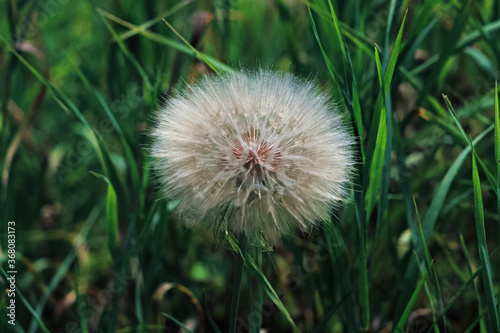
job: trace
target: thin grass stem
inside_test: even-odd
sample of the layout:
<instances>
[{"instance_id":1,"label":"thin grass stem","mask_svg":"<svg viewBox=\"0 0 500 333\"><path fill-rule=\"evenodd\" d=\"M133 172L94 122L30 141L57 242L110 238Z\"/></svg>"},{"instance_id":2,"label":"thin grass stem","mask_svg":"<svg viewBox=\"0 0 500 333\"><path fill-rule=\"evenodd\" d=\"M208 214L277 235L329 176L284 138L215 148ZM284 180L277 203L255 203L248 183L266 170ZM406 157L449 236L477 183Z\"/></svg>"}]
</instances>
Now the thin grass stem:
<instances>
[{"instance_id":1,"label":"thin grass stem","mask_svg":"<svg viewBox=\"0 0 500 333\"><path fill-rule=\"evenodd\" d=\"M245 235L241 234L239 238L239 247L242 254L238 254L234 274L233 287L233 291L231 301L230 317L230 321L229 332L234 333L236 332L238 312L240 297L240 292L242 277L244 269L244 258L246 251L247 240Z\"/></svg>"}]
</instances>

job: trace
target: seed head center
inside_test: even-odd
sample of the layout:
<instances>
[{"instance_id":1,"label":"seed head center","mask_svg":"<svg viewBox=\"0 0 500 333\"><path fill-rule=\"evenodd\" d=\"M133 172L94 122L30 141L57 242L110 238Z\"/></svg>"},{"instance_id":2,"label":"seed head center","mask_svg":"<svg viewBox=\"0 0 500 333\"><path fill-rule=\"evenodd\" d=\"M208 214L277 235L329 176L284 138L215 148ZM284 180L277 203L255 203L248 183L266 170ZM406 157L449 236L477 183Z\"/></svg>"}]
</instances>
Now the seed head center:
<instances>
[{"instance_id":1,"label":"seed head center","mask_svg":"<svg viewBox=\"0 0 500 333\"><path fill-rule=\"evenodd\" d=\"M250 135L243 135L242 137L245 144L238 142L233 149L234 156L239 160L244 161L243 167L256 179L260 182L267 175L274 177L278 165L281 157L281 155L278 149L273 150L275 144L268 143L266 140L259 143L256 134L255 127L250 127Z\"/></svg>"}]
</instances>

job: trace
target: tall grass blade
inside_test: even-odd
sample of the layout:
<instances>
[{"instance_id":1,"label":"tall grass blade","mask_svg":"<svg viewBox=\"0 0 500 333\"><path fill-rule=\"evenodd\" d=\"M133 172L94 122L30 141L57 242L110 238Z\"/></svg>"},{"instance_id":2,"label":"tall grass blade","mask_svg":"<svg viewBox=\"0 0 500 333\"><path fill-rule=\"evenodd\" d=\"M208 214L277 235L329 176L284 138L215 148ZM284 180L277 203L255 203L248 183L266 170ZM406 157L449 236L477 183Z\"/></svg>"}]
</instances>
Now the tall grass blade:
<instances>
[{"instance_id":1,"label":"tall grass blade","mask_svg":"<svg viewBox=\"0 0 500 333\"><path fill-rule=\"evenodd\" d=\"M204 290L203 291L203 302L202 302L204 313L205 313L210 324L215 333L222 333L221 331L215 322L211 314L206 300L206 296Z\"/></svg>"},{"instance_id":2,"label":"tall grass blade","mask_svg":"<svg viewBox=\"0 0 500 333\"><path fill-rule=\"evenodd\" d=\"M50 297L66 275L76 257L76 252L78 251L78 247L85 242L92 227L100 213L99 208L94 208L89 215L86 222L81 229L77 237L73 248L63 261L52 278L48 287L44 291L42 296L35 307L35 311L40 315L41 315ZM37 328L37 324L34 317L29 327L28 332L35 332Z\"/></svg>"},{"instance_id":3,"label":"tall grass blade","mask_svg":"<svg viewBox=\"0 0 500 333\"><path fill-rule=\"evenodd\" d=\"M189 48L196 54L198 58L202 59L215 73L219 73L219 69L207 58L188 42L173 26L164 19L162 20Z\"/></svg>"},{"instance_id":4,"label":"tall grass blade","mask_svg":"<svg viewBox=\"0 0 500 333\"><path fill-rule=\"evenodd\" d=\"M107 177L101 174L90 171L93 175L107 183L106 212L106 227L108 239L108 246L111 254L113 255L115 251L119 244L118 217L117 198L116 193L111 183Z\"/></svg>"},{"instance_id":5,"label":"tall grass blade","mask_svg":"<svg viewBox=\"0 0 500 333\"><path fill-rule=\"evenodd\" d=\"M267 279L264 274L257 265L254 260L248 253L245 257L245 264L246 266L254 276L262 285L267 294L271 300L277 307L284 316L287 321L292 327L294 332L298 332L297 328L295 324L288 311L283 304L278 295Z\"/></svg>"},{"instance_id":6,"label":"tall grass blade","mask_svg":"<svg viewBox=\"0 0 500 333\"><path fill-rule=\"evenodd\" d=\"M497 167L496 170L496 179L497 197L498 213L500 216L500 111L498 95L498 82L495 82L495 127L494 135L495 137L495 163ZM500 312L500 305L499 310Z\"/></svg>"},{"instance_id":7,"label":"tall grass blade","mask_svg":"<svg viewBox=\"0 0 500 333\"><path fill-rule=\"evenodd\" d=\"M134 157L133 151L124 133L113 114L108 104L105 100L101 93L92 85L81 71L76 65L75 69L78 76L82 81L87 89L95 96L97 100L104 110L112 125L118 134L122 145L124 150L124 154L127 161L127 164L130 169L130 173L133 185L139 196L140 203L144 201L144 191L140 191L139 178L139 174L136 161Z\"/></svg>"},{"instance_id":8,"label":"tall grass blade","mask_svg":"<svg viewBox=\"0 0 500 333\"><path fill-rule=\"evenodd\" d=\"M212 64L216 66L221 71L227 71L234 72L235 70L231 67L217 60L213 57L199 51L194 52L192 47L184 45L178 42L157 33L147 30L142 29L138 26L117 17L110 13L105 11L106 10L99 9L100 13L109 19L127 28L131 31L137 31L141 35L152 41L172 48L194 57L204 62L204 58L208 60ZM123 39L127 39L120 36L118 38Z\"/></svg>"},{"instance_id":9,"label":"tall grass blade","mask_svg":"<svg viewBox=\"0 0 500 333\"><path fill-rule=\"evenodd\" d=\"M369 166L369 175L367 178L369 182L365 196L366 204L366 219L368 220L375 205L375 203L380 192L380 188L382 180L382 170L384 162L384 158L387 142L387 133L386 110L383 104L380 115L378 119L378 126L377 135L371 162ZM378 77L379 77L380 89L382 97L385 104L384 82L381 63L377 48L375 48L375 53Z\"/></svg>"},{"instance_id":10,"label":"tall grass blade","mask_svg":"<svg viewBox=\"0 0 500 333\"><path fill-rule=\"evenodd\" d=\"M187 328L184 324L177 319L171 315L166 313L162 313L163 316L171 320L179 326L184 332L189 333L193 333L192 331Z\"/></svg>"},{"instance_id":11,"label":"tall grass blade","mask_svg":"<svg viewBox=\"0 0 500 333\"><path fill-rule=\"evenodd\" d=\"M494 190L498 197L498 193L497 182L495 178L488 168L480 158L474 150L473 152L477 160L485 173L490 184L492 189ZM443 95L444 100L447 107L453 119L465 141L468 142L469 140L467 135L463 129L459 121L455 111L451 103L446 95Z\"/></svg>"},{"instance_id":12,"label":"tall grass blade","mask_svg":"<svg viewBox=\"0 0 500 333\"><path fill-rule=\"evenodd\" d=\"M321 41L311 9L309 2L307 4L312 27L314 35L319 46L324 60L328 70L331 78L332 78L334 84L338 91L341 91L340 82L337 82L337 79L339 76L336 70L326 52Z\"/></svg>"},{"instance_id":13,"label":"tall grass blade","mask_svg":"<svg viewBox=\"0 0 500 333\"><path fill-rule=\"evenodd\" d=\"M430 327L428 328L427 333L429 333L437 326L439 322L446 314L456 303L458 300L469 287L473 282L476 277L478 277L482 270L480 266L478 268L464 284L454 293L452 297L448 302L445 308L440 314L434 321Z\"/></svg>"},{"instance_id":14,"label":"tall grass blade","mask_svg":"<svg viewBox=\"0 0 500 333\"><path fill-rule=\"evenodd\" d=\"M428 275L429 270L426 270L424 274L421 274L415 289L414 289L411 297L402 314L395 327L394 332L404 332L406 323L410 315L412 309L420 292L421 289L425 282Z\"/></svg>"},{"instance_id":15,"label":"tall grass blade","mask_svg":"<svg viewBox=\"0 0 500 333\"><path fill-rule=\"evenodd\" d=\"M240 293L242 277L244 269L244 263L247 245L247 240L244 234L242 234L237 245L239 247L239 251L240 255L237 255L233 281L231 303L229 323L229 333L236 333L237 324L238 318L238 313L240 298Z\"/></svg>"},{"instance_id":16,"label":"tall grass blade","mask_svg":"<svg viewBox=\"0 0 500 333\"><path fill-rule=\"evenodd\" d=\"M482 274L485 292L487 314L485 319L489 332L500 332L500 328L499 315L496 308L495 291L493 283L492 270L490 262L488 249L487 245L484 221L484 213L480 181L476 161L474 152L472 155L472 176L474 192L476 228L478 243L478 249L482 268ZM473 152L474 149L471 143Z\"/></svg>"},{"instance_id":17,"label":"tall grass blade","mask_svg":"<svg viewBox=\"0 0 500 333\"><path fill-rule=\"evenodd\" d=\"M471 150L470 145L462 151L448 170L433 196L430 206L425 216L422 226L424 237L427 243L436 223L444 202L453 181L458 171ZM416 278L419 269L416 261L413 256L409 262L401 285L402 287L396 309L395 317L399 319L403 310L411 296L411 287L416 285L418 278ZM415 251L418 257L423 257L424 253L424 245L420 238L416 238ZM482 140L487 134L493 130L494 126L491 125L473 140L474 145Z\"/></svg>"}]
</instances>

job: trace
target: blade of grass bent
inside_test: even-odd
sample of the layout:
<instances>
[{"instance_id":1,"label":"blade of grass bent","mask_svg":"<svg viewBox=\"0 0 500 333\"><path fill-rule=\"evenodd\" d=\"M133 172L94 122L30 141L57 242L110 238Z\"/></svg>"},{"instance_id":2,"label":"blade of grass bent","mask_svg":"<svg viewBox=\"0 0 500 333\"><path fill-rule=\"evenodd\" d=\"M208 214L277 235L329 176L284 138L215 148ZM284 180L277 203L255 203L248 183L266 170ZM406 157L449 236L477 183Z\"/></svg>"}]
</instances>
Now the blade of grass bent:
<instances>
[{"instance_id":1,"label":"blade of grass bent","mask_svg":"<svg viewBox=\"0 0 500 333\"><path fill-rule=\"evenodd\" d=\"M245 265L250 271L259 281L268 295L272 302L276 305L287 321L292 327L294 332L298 331L296 326L288 311L283 304L278 295L267 279L264 274L259 268L253 259L250 255L246 254L245 259Z\"/></svg>"},{"instance_id":2,"label":"blade of grass bent","mask_svg":"<svg viewBox=\"0 0 500 333\"><path fill-rule=\"evenodd\" d=\"M181 39L191 50L193 52L209 66L215 73L219 74L220 72L218 68L207 58L200 52L194 47L169 23L164 19L163 18L163 22Z\"/></svg>"},{"instance_id":3,"label":"blade of grass bent","mask_svg":"<svg viewBox=\"0 0 500 333\"><path fill-rule=\"evenodd\" d=\"M463 137L468 143L469 139L467 135L463 129L459 121L455 111L451 103L446 95L443 95L444 100L449 112L450 112L455 123ZM498 196L497 182L495 178L489 170L488 168L480 158L474 150L475 157L481 166L486 175L491 187L495 192Z\"/></svg>"},{"instance_id":4,"label":"blade of grass bent","mask_svg":"<svg viewBox=\"0 0 500 333\"><path fill-rule=\"evenodd\" d=\"M136 69L142 78L144 83L147 88L149 93L152 93L154 91L153 86L147 74L143 68L138 61L129 50L123 41L112 27L103 11L98 7L97 12L99 13L102 20L109 31L113 37L113 39L117 42L119 47L125 56L129 61Z\"/></svg>"},{"instance_id":5,"label":"blade of grass bent","mask_svg":"<svg viewBox=\"0 0 500 333\"><path fill-rule=\"evenodd\" d=\"M121 34L120 37L123 41L131 37L141 33L141 32L146 30L155 24L161 22L163 18L169 17L192 2L194 0L184 0L171 7L170 9L161 13L154 18L149 20L141 25L126 32Z\"/></svg>"},{"instance_id":6,"label":"blade of grass bent","mask_svg":"<svg viewBox=\"0 0 500 333\"><path fill-rule=\"evenodd\" d=\"M379 54L377 48L375 48L375 55L376 63L380 86L380 93L383 104L378 122L378 129L371 162L369 165L369 177L364 178L368 181L365 197L366 205L366 223L369 219L379 193L382 179L382 172L384 161L384 157L387 144L387 128L384 87L384 82Z\"/></svg>"},{"instance_id":7,"label":"blade of grass bent","mask_svg":"<svg viewBox=\"0 0 500 333\"><path fill-rule=\"evenodd\" d=\"M382 109L385 105L384 98L386 98L390 89L392 80L398 57L400 50L406 16L403 20L397 37L394 46L393 50L389 59L388 65L384 74L383 84L384 86L383 94L379 94L376 101L374 113L372 119L371 127L368 133L368 141L366 153L367 159L367 164L370 165L371 163L372 153L374 152L376 143L379 124L379 121L377 121L381 116ZM364 177L366 179L368 178Z\"/></svg>"},{"instance_id":8,"label":"blade of grass bent","mask_svg":"<svg viewBox=\"0 0 500 333\"><path fill-rule=\"evenodd\" d=\"M97 219L101 211L96 207L90 213L85 223L82 227L77 237L72 250L70 252L65 258L52 278L48 287L44 291L35 308L36 312L41 315L50 296L60 283L70 268L70 267L77 256L77 247L84 243L93 225ZM37 327L35 318L33 318L29 327L28 332L35 332Z\"/></svg>"},{"instance_id":9,"label":"blade of grass bent","mask_svg":"<svg viewBox=\"0 0 500 333\"><path fill-rule=\"evenodd\" d=\"M111 161L110 152L104 144L104 141L100 134L93 128L73 102L67 97L65 93L53 85L51 81L47 80L24 58L12 47L2 35L0 35L0 40L4 41L8 49L38 80L40 82L45 85L52 94L55 100L61 107L64 111L71 113L91 132L92 138L96 140L97 144L96 149L101 161L102 166L105 172L111 180L116 190L118 195L122 202L127 202L128 193L126 191L118 176L114 166Z\"/></svg>"},{"instance_id":10,"label":"blade of grass bent","mask_svg":"<svg viewBox=\"0 0 500 333\"><path fill-rule=\"evenodd\" d=\"M309 2L307 4L312 26L314 36L315 36L317 42L322 54L324 60L330 75L335 86L336 90L341 91L341 87L340 86L338 81L337 83L337 77L339 76L324 49L320 39L316 24L313 16Z\"/></svg>"},{"instance_id":11,"label":"blade of grass bent","mask_svg":"<svg viewBox=\"0 0 500 333\"><path fill-rule=\"evenodd\" d=\"M336 38L335 44L338 45L341 51L343 60L342 65L344 77L345 87L342 88L348 93L344 96L346 104L348 105L350 110L352 109L352 93L351 88L356 88L356 83L350 55L349 49L344 38L334 7L332 4L331 0L328 0L328 3L332 20L333 21L336 34Z\"/></svg>"},{"instance_id":12,"label":"blade of grass bent","mask_svg":"<svg viewBox=\"0 0 500 333\"><path fill-rule=\"evenodd\" d=\"M213 64L217 66L221 71L225 71L234 72L234 69L227 65L217 60L213 57L199 51L195 53L191 48L157 33L152 32L148 30L142 30L138 26L126 21L121 19L106 11L99 8L99 10L104 16L113 21L131 30L138 31L139 34L145 37L150 40L172 48L194 57L202 61L204 60L198 56L201 55L207 59Z\"/></svg>"},{"instance_id":13,"label":"blade of grass bent","mask_svg":"<svg viewBox=\"0 0 500 333\"><path fill-rule=\"evenodd\" d=\"M239 250L240 255L236 255L236 264L234 272L230 312L229 325L229 333L236 333L238 316L238 312L240 299L240 293L242 277L244 270L244 266L245 256L247 248L247 240L245 234L241 234L237 245Z\"/></svg>"},{"instance_id":14,"label":"blade of grass bent","mask_svg":"<svg viewBox=\"0 0 500 333\"><path fill-rule=\"evenodd\" d=\"M370 56L373 56L371 49L372 42L366 39L364 35L344 22L338 21L340 26L342 30L343 35L354 43L361 51ZM299 0L308 6L330 25L334 25L334 22L330 19L332 18L331 14L326 9L322 8L309 0Z\"/></svg>"},{"instance_id":15,"label":"blade of grass bent","mask_svg":"<svg viewBox=\"0 0 500 333\"><path fill-rule=\"evenodd\" d=\"M388 63L389 48L390 40L390 32L392 28L392 25L396 7L396 0L391 0L390 3L389 7L389 11L387 15L387 23L386 27L384 44L383 61L383 68L385 69Z\"/></svg>"},{"instance_id":16,"label":"blade of grass bent","mask_svg":"<svg viewBox=\"0 0 500 333\"><path fill-rule=\"evenodd\" d=\"M107 177L101 174L94 172L90 171L93 175L107 183L106 215L106 227L108 238L108 246L112 256L119 244L118 228L118 224L117 203L116 193L111 183Z\"/></svg>"},{"instance_id":17,"label":"blade of grass bent","mask_svg":"<svg viewBox=\"0 0 500 333\"><path fill-rule=\"evenodd\" d=\"M245 266L249 271L261 284L271 300L276 306L284 316L285 318L292 327L294 332L297 332L297 328L293 320L276 292L262 271L255 262L251 255L245 251L242 251L235 236L230 233L231 232L226 231L226 239L228 240L231 247L236 252L239 259L242 259L242 261Z\"/></svg>"},{"instance_id":18,"label":"blade of grass bent","mask_svg":"<svg viewBox=\"0 0 500 333\"><path fill-rule=\"evenodd\" d=\"M187 328L184 324L177 319L171 315L166 313L162 313L163 316L171 320L178 325L181 329L187 333L193 333L192 331Z\"/></svg>"},{"instance_id":19,"label":"blade of grass bent","mask_svg":"<svg viewBox=\"0 0 500 333\"><path fill-rule=\"evenodd\" d=\"M439 312L442 313L444 309L443 301L441 296L442 294L439 281L432 257L431 256L428 246L423 233L421 221L416 202L415 198L413 197L416 214L417 222L419 229L419 235L422 241L425 255L425 259L427 264L427 269L431 277L432 284L434 291L433 297L437 303L439 308ZM445 333L446 331L446 316L443 316L444 321ZM432 314L435 320L435 313Z\"/></svg>"},{"instance_id":20,"label":"blade of grass bent","mask_svg":"<svg viewBox=\"0 0 500 333\"><path fill-rule=\"evenodd\" d=\"M483 316L480 314L484 314L484 308L480 293L479 291L477 279L474 279L473 284L474 282L474 287L475 293L477 297L478 302L478 306L479 318L481 323L480 326L483 327L485 326ZM461 233L460 235L460 239L462 247L466 261L469 273L471 276L473 273L472 262L466 245L463 237Z\"/></svg>"},{"instance_id":21,"label":"blade of grass bent","mask_svg":"<svg viewBox=\"0 0 500 333\"><path fill-rule=\"evenodd\" d=\"M473 282L476 277L478 277L482 270L482 267L478 267L478 268L465 283L461 286L457 292L455 292L443 311L432 324L427 331L427 333L430 333L433 329L443 317L448 312L450 308L454 306L457 301Z\"/></svg>"}]
</instances>

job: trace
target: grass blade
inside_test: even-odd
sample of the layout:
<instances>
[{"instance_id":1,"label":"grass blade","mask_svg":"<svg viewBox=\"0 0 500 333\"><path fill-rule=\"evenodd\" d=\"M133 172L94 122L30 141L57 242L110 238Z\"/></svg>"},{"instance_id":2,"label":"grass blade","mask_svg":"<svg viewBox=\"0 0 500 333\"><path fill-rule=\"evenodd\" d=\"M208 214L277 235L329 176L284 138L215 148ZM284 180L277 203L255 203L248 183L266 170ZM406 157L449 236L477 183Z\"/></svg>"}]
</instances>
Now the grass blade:
<instances>
[{"instance_id":1,"label":"grass blade","mask_svg":"<svg viewBox=\"0 0 500 333\"><path fill-rule=\"evenodd\" d=\"M390 107L390 96L388 96L395 68L400 50L406 16L405 14L392 52L385 72L383 70L377 48L375 48L375 57L380 86L380 92L377 99L376 105L368 140L367 159L367 164L369 167L366 172L370 172L363 178L369 180L366 191L366 220L368 220L374 207L379 190L382 183L382 172L384 164L384 160L389 163L392 146L392 124L390 120L393 115L386 113L392 111L386 107ZM389 173L389 165L387 165L385 172L386 178ZM390 148L386 157L386 147ZM384 192L386 187L389 183L384 183ZM391 137L388 137L388 129Z\"/></svg>"},{"instance_id":2,"label":"grass blade","mask_svg":"<svg viewBox=\"0 0 500 333\"><path fill-rule=\"evenodd\" d=\"M27 309L30 312L41 331L45 333L50 333L50 332L47 328L38 314L32 307L23 294L19 288L17 284L16 285L16 297L18 296L21 300L21 301ZM3 268L0 268L0 271L6 280L8 276L6 272Z\"/></svg>"},{"instance_id":3,"label":"grass blade","mask_svg":"<svg viewBox=\"0 0 500 333\"><path fill-rule=\"evenodd\" d=\"M477 296L478 302L478 320L480 321L480 325L481 327L485 327L483 316L484 314L484 308L480 292L479 293L478 283L477 279L474 279L474 286L475 292ZM467 264L468 270L470 275L474 274L473 273L472 262L466 245L463 237L460 233L460 238L462 247Z\"/></svg>"},{"instance_id":4,"label":"grass blade","mask_svg":"<svg viewBox=\"0 0 500 333\"><path fill-rule=\"evenodd\" d=\"M234 69L210 56L197 50L195 51L190 47L184 45L173 40L156 33L152 32L148 30L142 29L138 26L126 21L119 18L110 13L105 11L106 10L99 9L99 12L107 18L127 28L131 31L136 31L143 36L150 40L172 48L194 57L202 61L206 59L213 65L217 66L218 70L223 71L227 71L234 72ZM119 36L118 39L125 39Z\"/></svg>"},{"instance_id":5,"label":"grass blade","mask_svg":"<svg viewBox=\"0 0 500 333\"><path fill-rule=\"evenodd\" d=\"M154 90L153 86L147 74L136 58L132 54L119 36L105 17L104 12L98 7L97 12L99 13L102 20L109 31L113 37L113 38L118 44L121 50L125 56L136 69L142 78L144 83L147 88L149 93L152 93Z\"/></svg>"},{"instance_id":6,"label":"grass blade","mask_svg":"<svg viewBox=\"0 0 500 333\"><path fill-rule=\"evenodd\" d=\"M336 296L335 299L339 303L341 315L342 317L346 318L346 324L350 324L350 327L346 327L346 331L355 331L359 330L357 323L358 321L355 315L356 309L353 296L348 296L348 294L353 294L356 286L360 282L351 283L351 277L349 273L349 263L347 259L348 253L346 243L339 228L331 221L324 221L323 225L325 232L326 243L328 250L331 254L330 258L332 270L337 273L339 282L333 288ZM328 318L326 313L321 322L325 325ZM333 315L332 311L327 312ZM321 331L318 327L317 332ZM345 291L349 291L347 295ZM366 257L364 261L366 262Z\"/></svg>"},{"instance_id":7,"label":"grass blade","mask_svg":"<svg viewBox=\"0 0 500 333\"><path fill-rule=\"evenodd\" d=\"M123 203L127 202L127 194L118 176L115 168L111 161L110 152L103 143L104 141L99 133L93 128L73 102L67 97L65 93L56 87L49 81L44 78L42 74L35 69L29 62L18 53L2 35L0 35L0 40L4 42L8 50L13 53L16 58L36 77L39 82L46 86L48 90L52 93L55 100L61 107L65 111L74 115L83 125L89 131L91 136L88 140L97 142L96 151L101 161L102 166L105 172L110 179L117 191L118 196Z\"/></svg>"},{"instance_id":8,"label":"grass blade","mask_svg":"<svg viewBox=\"0 0 500 333\"><path fill-rule=\"evenodd\" d=\"M471 150L471 146L467 146L460 154L448 170L433 196L431 204L425 216L422 226L425 241L428 242L430 236L433 230L442 208L446 197L453 181L458 171ZM415 286L417 282L418 264L412 256L408 264L402 284L403 287L400 294L396 309L395 317L399 319L403 310L411 296L411 288L408 286ZM423 257L424 253L424 245L420 238L416 238L415 251L418 257ZM493 130L493 124L473 140L473 143L476 144L482 140L487 134Z\"/></svg>"},{"instance_id":9,"label":"grass blade","mask_svg":"<svg viewBox=\"0 0 500 333\"><path fill-rule=\"evenodd\" d=\"M108 184L107 190L106 207L106 227L108 238L108 246L111 254L113 255L115 251L119 244L118 220L117 199L116 193L111 183L108 178L103 175L90 171L94 175L98 178L104 181Z\"/></svg>"},{"instance_id":10,"label":"grass blade","mask_svg":"<svg viewBox=\"0 0 500 333\"><path fill-rule=\"evenodd\" d=\"M307 4L312 26L313 32L317 42L322 54L324 60L330 75L335 86L339 92L341 89L340 84L341 83L336 81L339 76L336 70L327 54L322 45L314 18L312 14L311 8L309 2Z\"/></svg>"},{"instance_id":11,"label":"grass blade","mask_svg":"<svg viewBox=\"0 0 500 333\"><path fill-rule=\"evenodd\" d=\"M427 272L431 275L432 283L434 291L434 295L431 294L429 295L434 298L430 300L432 303L434 299L437 303L439 308L439 312L442 313L444 307L441 295L442 295L441 289L439 281L434 264L434 262L432 258L426 241L423 233L421 221L416 202L414 197L414 203L416 214L417 221L419 229L419 235L422 241L425 255L425 259L427 264ZM442 317L446 320L446 316ZM421 274L425 274L422 271ZM436 315L433 313L433 317ZM446 327L446 321L445 323L445 329Z\"/></svg>"},{"instance_id":12,"label":"grass blade","mask_svg":"<svg viewBox=\"0 0 500 333\"><path fill-rule=\"evenodd\" d=\"M77 237L73 248L65 258L52 278L48 287L44 291L42 296L35 307L36 312L41 316L49 298L57 287L58 287L62 280L66 275L77 255L78 247L86 241L88 235L100 212L95 208L90 214L80 231ZM37 326L36 323L35 318L33 318L29 327L28 332L35 332Z\"/></svg>"},{"instance_id":13,"label":"grass blade","mask_svg":"<svg viewBox=\"0 0 500 333\"><path fill-rule=\"evenodd\" d=\"M482 272L486 301L486 308L487 314L486 319L486 323L490 332L500 332L500 328L499 315L496 308L495 291L493 283L492 272L487 245L484 221L484 213L480 182L475 155L473 152L472 157L472 167L473 171L472 176L474 190L475 212L477 239L478 237L478 249L482 268ZM472 150L474 153L474 149L471 143Z\"/></svg>"},{"instance_id":14,"label":"grass blade","mask_svg":"<svg viewBox=\"0 0 500 333\"><path fill-rule=\"evenodd\" d=\"M177 324L178 326L182 328L182 330L186 332L187 333L194 333L190 330L181 322L180 321L169 314L165 313L162 313L163 316L171 320Z\"/></svg>"},{"instance_id":15,"label":"grass blade","mask_svg":"<svg viewBox=\"0 0 500 333\"><path fill-rule=\"evenodd\" d=\"M404 332L405 325L407 321L416 300L419 294L421 289L425 282L428 275L429 270L426 270L424 274L421 274L420 279L419 279L416 287L413 292L411 297L402 314L395 327L394 333L395 332Z\"/></svg>"}]
</instances>

